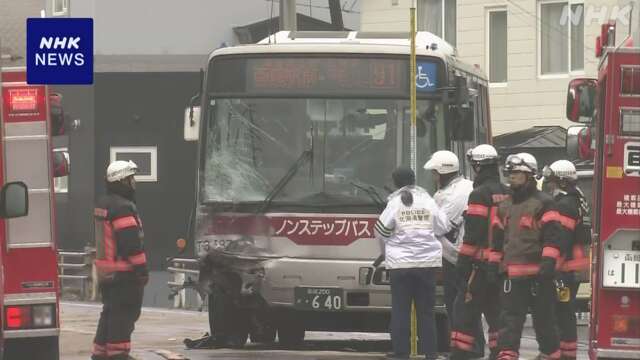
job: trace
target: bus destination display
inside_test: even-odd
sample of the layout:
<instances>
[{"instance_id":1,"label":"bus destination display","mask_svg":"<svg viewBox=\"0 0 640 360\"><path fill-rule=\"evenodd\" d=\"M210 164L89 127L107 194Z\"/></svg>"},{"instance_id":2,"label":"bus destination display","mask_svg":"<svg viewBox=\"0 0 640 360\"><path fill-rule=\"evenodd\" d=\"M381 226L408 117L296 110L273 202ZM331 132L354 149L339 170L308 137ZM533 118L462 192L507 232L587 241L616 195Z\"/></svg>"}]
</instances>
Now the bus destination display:
<instances>
[{"instance_id":1,"label":"bus destination display","mask_svg":"<svg viewBox=\"0 0 640 360\"><path fill-rule=\"evenodd\" d=\"M248 59L247 64L247 90L255 93L310 92L337 92L343 94L359 94L363 92L392 93L396 94L406 91L406 62L401 60L387 59L345 58L272 58L270 59Z\"/></svg>"}]
</instances>

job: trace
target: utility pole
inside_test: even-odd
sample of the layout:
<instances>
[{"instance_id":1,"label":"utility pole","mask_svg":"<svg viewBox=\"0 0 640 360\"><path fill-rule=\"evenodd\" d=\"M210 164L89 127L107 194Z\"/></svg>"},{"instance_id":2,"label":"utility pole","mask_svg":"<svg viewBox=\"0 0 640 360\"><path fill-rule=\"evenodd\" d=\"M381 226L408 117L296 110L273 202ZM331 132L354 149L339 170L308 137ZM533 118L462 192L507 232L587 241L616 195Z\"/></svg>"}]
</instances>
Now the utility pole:
<instances>
[{"instance_id":1,"label":"utility pole","mask_svg":"<svg viewBox=\"0 0 640 360\"><path fill-rule=\"evenodd\" d=\"M279 14L279 30L282 31L286 30L289 31L297 31L297 21L296 0L280 0L279 5L280 5Z\"/></svg>"}]
</instances>

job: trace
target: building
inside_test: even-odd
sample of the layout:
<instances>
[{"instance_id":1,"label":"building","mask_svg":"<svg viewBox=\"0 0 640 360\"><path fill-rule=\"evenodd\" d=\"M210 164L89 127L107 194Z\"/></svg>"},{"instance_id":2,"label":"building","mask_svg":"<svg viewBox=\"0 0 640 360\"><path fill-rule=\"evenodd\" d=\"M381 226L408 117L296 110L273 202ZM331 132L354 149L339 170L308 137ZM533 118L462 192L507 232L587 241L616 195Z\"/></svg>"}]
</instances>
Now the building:
<instances>
[{"instance_id":1,"label":"building","mask_svg":"<svg viewBox=\"0 0 640 360\"><path fill-rule=\"evenodd\" d=\"M90 86L54 86L53 90L61 93L70 125L66 136L55 145L68 150L72 170L67 182L59 184L57 200L59 248L80 249L93 243L93 208L95 199L103 193L104 172L109 162L116 159L132 159L139 165L137 198L145 229L146 246L151 267L156 270L164 268L165 257L176 255L175 240L188 235L194 208L197 144L183 140L183 117L190 98L199 91L200 69L205 66L209 53L216 48L254 40L267 27L277 31L279 1L259 0L239 0L231 1L191 0L180 2L145 0L0 0L0 39L3 55L1 66L24 65L26 32L25 19L29 17L90 17L94 19L94 84ZM297 8L299 29L333 29L327 0L301 1ZM343 27L357 28L359 23L358 0L342 0Z\"/></svg>"},{"instance_id":2,"label":"building","mask_svg":"<svg viewBox=\"0 0 640 360\"><path fill-rule=\"evenodd\" d=\"M457 47L459 55L464 61L481 66L489 76L493 134L498 135L535 126L567 126L571 124L564 119L567 84L572 77L595 77L598 63L595 53L595 39L600 33L600 25L611 18L618 21L618 42L627 35L628 22L631 6L627 0L416 0L417 4L417 29L430 31L443 37ZM361 31L408 31L410 0L366 0L361 6Z\"/></svg>"}]
</instances>

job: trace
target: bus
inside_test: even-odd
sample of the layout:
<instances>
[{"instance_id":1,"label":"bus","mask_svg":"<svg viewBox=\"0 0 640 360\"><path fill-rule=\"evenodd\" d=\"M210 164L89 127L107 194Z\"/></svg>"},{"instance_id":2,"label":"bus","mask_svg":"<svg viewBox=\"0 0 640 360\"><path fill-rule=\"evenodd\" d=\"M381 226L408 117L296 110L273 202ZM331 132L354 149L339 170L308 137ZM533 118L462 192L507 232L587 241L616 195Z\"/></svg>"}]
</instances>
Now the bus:
<instances>
[{"instance_id":1,"label":"bus","mask_svg":"<svg viewBox=\"0 0 640 360\"><path fill-rule=\"evenodd\" d=\"M387 332L391 301L388 272L371 264L381 253L372 228L391 190L391 172L400 165L417 167L417 184L435 192L434 180L422 167L435 150L449 149L458 154L465 176L472 174L465 158L466 151L477 144L491 142L487 78L479 67L461 61L453 47L432 33L418 32L416 38L416 79L410 79L410 43L408 34L352 32L297 32L281 31L256 44L221 48L210 55L200 90L185 111L185 140L199 141L197 190L191 238L200 261L198 290L213 294L208 301L212 329L228 315L234 324L233 335L242 346L250 333L252 341L273 342L277 334L280 344L293 345L302 342L306 330ZM441 287L437 303L441 348L449 346ZM417 113L415 127L410 120L410 86L417 86Z\"/></svg>"}]
</instances>

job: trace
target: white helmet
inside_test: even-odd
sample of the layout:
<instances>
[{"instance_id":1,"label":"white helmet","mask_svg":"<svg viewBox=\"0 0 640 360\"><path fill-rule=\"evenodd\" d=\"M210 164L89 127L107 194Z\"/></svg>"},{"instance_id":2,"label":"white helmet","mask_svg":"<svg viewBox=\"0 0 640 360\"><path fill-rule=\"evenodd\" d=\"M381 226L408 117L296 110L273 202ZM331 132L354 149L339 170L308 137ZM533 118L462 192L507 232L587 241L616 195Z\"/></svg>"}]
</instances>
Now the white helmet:
<instances>
[{"instance_id":1,"label":"white helmet","mask_svg":"<svg viewBox=\"0 0 640 360\"><path fill-rule=\"evenodd\" d=\"M536 174L538 169L537 162L534 156L528 153L524 153L513 154L508 156L505 162L505 171L509 172L514 171L518 171L527 172L532 174Z\"/></svg>"},{"instance_id":2,"label":"white helmet","mask_svg":"<svg viewBox=\"0 0 640 360\"><path fill-rule=\"evenodd\" d=\"M459 161L457 155L450 151L444 150L433 153L429 161L424 165L424 169L429 170L434 170L440 174L446 174L455 173L459 171Z\"/></svg>"},{"instance_id":3,"label":"white helmet","mask_svg":"<svg viewBox=\"0 0 640 360\"><path fill-rule=\"evenodd\" d=\"M555 177L560 179L564 179L574 181L578 179L576 170L575 166L571 161L565 160L558 160L553 163L549 166L545 166L541 174L546 178Z\"/></svg>"},{"instance_id":4,"label":"white helmet","mask_svg":"<svg viewBox=\"0 0 640 360\"><path fill-rule=\"evenodd\" d=\"M137 170L137 166L134 162L130 161L117 160L111 163L108 167L106 173L106 180L109 182L114 182L122 180L128 177L136 174Z\"/></svg>"},{"instance_id":5,"label":"white helmet","mask_svg":"<svg viewBox=\"0 0 640 360\"><path fill-rule=\"evenodd\" d=\"M486 144L482 144L468 150L466 155L469 162L473 165L481 165L497 163L498 159L498 154L496 150L492 145Z\"/></svg>"}]
</instances>

